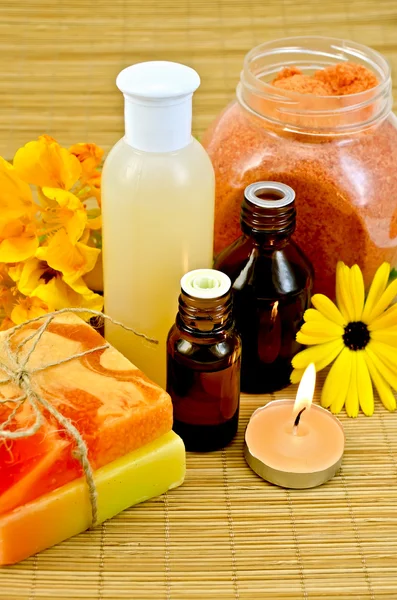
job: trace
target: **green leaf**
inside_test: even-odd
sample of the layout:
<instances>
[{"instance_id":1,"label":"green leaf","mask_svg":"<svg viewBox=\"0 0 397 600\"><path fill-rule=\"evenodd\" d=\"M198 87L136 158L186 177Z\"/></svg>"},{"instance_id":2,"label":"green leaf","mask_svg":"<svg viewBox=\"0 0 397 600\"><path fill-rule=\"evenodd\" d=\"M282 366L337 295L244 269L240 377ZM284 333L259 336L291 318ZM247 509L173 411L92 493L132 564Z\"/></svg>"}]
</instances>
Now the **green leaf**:
<instances>
[{"instance_id":1,"label":"green leaf","mask_svg":"<svg viewBox=\"0 0 397 600\"><path fill-rule=\"evenodd\" d=\"M396 279L397 277L397 270L394 268L393 268L390 273L389 278L389 282L390 282Z\"/></svg>"}]
</instances>

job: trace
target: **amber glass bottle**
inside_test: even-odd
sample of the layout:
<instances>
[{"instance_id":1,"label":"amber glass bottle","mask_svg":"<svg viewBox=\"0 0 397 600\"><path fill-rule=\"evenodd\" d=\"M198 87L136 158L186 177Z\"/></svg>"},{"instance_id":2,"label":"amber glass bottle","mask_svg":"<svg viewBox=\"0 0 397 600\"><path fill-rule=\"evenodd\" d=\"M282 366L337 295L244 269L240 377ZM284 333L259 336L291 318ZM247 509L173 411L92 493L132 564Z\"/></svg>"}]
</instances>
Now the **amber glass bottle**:
<instances>
[{"instance_id":1,"label":"amber glass bottle","mask_svg":"<svg viewBox=\"0 0 397 600\"><path fill-rule=\"evenodd\" d=\"M188 273L182 278L178 312L175 325L171 328L167 343L167 391L172 399L174 411L174 431L182 437L188 451L210 451L218 449L229 443L237 433L239 409L241 355L241 340L235 329L232 312L231 281L225 274L209 269L200 269Z\"/></svg>"},{"instance_id":2,"label":"amber glass bottle","mask_svg":"<svg viewBox=\"0 0 397 600\"><path fill-rule=\"evenodd\" d=\"M241 213L241 224L242 236L220 254L214 266L232 279L236 326L242 338L241 390L248 393L265 393L275 391L288 385L291 371L291 359L300 348L295 339L296 334L302 324L303 314L309 305L313 279L313 271L310 262L291 238L295 228L296 215L294 191L287 185L271 181L254 183L246 188Z\"/></svg>"}]
</instances>

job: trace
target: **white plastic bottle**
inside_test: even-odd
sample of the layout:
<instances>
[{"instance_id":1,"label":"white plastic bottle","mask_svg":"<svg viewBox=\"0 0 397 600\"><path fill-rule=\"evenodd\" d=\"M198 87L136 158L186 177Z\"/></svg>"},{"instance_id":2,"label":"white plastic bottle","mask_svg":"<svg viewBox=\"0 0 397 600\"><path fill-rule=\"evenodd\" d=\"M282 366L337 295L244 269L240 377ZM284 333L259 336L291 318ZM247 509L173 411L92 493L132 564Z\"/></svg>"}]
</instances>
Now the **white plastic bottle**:
<instances>
[{"instance_id":1,"label":"white plastic bottle","mask_svg":"<svg viewBox=\"0 0 397 600\"><path fill-rule=\"evenodd\" d=\"M150 378L164 387L166 382L166 338L176 316L181 276L190 270L212 266L213 253L214 197L214 172L209 158L202 146L191 136L192 96L200 83L199 75L192 69L180 64L160 61L136 64L123 70L117 78L117 85L125 96L125 136L111 150L105 162L102 179L103 248L105 309L111 317L159 341L158 346L110 324L106 325L106 338Z\"/></svg>"}]
</instances>

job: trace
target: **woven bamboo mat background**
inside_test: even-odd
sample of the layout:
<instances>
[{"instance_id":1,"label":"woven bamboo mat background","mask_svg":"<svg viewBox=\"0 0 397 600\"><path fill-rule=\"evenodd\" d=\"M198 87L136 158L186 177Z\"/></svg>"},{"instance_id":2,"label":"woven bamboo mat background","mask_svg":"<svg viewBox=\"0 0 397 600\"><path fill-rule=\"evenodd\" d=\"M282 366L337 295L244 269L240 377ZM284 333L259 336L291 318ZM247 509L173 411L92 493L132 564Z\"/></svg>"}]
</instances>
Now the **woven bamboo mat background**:
<instances>
[{"instance_id":1,"label":"woven bamboo mat background","mask_svg":"<svg viewBox=\"0 0 397 600\"><path fill-rule=\"evenodd\" d=\"M189 455L187 480L182 488L126 512L92 532L87 532L14 567L0 569L0 597L9 600L91 599L102 600L203 600L311 599L324 598L355 599L397 598L397 416L378 407L373 418L342 419L348 440L342 472L325 486L310 491L287 491L268 485L249 470L242 457L243 432L251 412L270 398L243 397L240 434L230 447L213 455ZM175 60L191 65L201 73L203 83L195 98L194 132L200 135L219 110L232 98L245 52L255 45L272 38L304 34L335 35L372 45L390 60L397 80L397 1L338 0L333 2L286 0L80 0L0 0L0 155L10 159L19 146L45 131L66 145L79 141L94 141L107 149L122 135L122 100L113 83L119 70L133 62L157 58ZM293 387L276 396L293 398Z\"/></svg>"},{"instance_id":2,"label":"woven bamboo mat background","mask_svg":"<svg viewBox=\"0 0 397 600\"><path fill-rule=\"evenodd\" d=\"M133 62L156 59L173 60L186 63L198 70L202 78L202 85L195 96L194 131L200 135L218 112L233 97L245 53L252 47L266 40L295 35L328 35L350 39L373 46L389 59L394 70L397 86L397 2L393 0L222 0L0 0L0 155L10 159L18 147L45 132L67 145L81 141L94 141L108 150L121 135L123 128L122 96L115 86L115 78L119 71Z\"/></svg>"}]
</instances>

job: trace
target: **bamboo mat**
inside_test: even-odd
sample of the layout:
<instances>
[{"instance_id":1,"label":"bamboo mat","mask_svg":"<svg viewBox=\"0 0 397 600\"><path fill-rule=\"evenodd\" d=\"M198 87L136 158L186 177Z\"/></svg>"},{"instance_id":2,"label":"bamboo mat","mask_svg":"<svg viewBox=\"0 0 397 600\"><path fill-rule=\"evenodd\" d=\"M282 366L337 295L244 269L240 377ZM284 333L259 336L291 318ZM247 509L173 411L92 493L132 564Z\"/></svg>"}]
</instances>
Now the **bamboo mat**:
<instances>
[{"instance_id":1,"label":"bamboo mat","mask_svg":"<svg viewBox=\"0 0 397 600\"><path fill-rule=\"evenodd\" d=\"M121 69L137 61L164 59L187 63L200 73L203 83L195 96L194 133L200 135L218 112L233 98L245 53L252 47L270 39L299 35L329 35L353 40L373 46L390 60L397 84L397 0L230 0L0 0L0 156L10 159L17 148L46 131L64 145L93 140L107 150L121 137L123 129L122 97L115 85L115 77Z\"/></svg>"},{"instance_id":2,"label":"bamboo mat","mask_svg":"<svg viewBox=\"0 0 397 600\"><path fill-rule=\"evenodd\" d=\"M183 486L163 496L130 509L97 529L77 536L18 565L0 569L0 597L12 600L92 599L101 600L178 600L347 599L397 599L397 414L388 413L378 405L373 418L360 417L354 420L341 415L346 435L346 449L341 472L331 481L317 489L298 491L281 489L266 483L252 472L243 459L244 430L252 411L274 396L243 396L239 434L232 444L222 451L204 455L187 454L187 479ZM292 386L273 397L294 398L296 387ZM316 396L321 389L322 378L320 373Z\"/></svg>"},{"instance_id":3,"label":"bamboo mat","mask_svg":"<svg viewBox=\"0 0 397 600\"><path fill-rule=\"evenodd\" d=\"M286 491L265 483L248 468L242 456L244 428L252 411L271 397L243 397L238 439L223 451L207 455L188 455L187 481L180 489L129 510L93 531L82 534L19 565L0 569L0 597L9 600L91 599L102 600L204 600L321 599L397 599L397 414L389 414L378 406L373 418L342 419L348 439L342 472L324 487L306 491ZM122 134L122 99L113 82L119 70L134 62L159 58L185 62L198 70L203 80L195 99L194 133L200 135L219 110L233 97L244 55L254 45L273 38L297 35L332 35L367 43L383 53L391 63L397 84L397 0L338 0L333 2L285 0L67 0L0 0L0 155L10 159L18 147L45 131L66 145L81 141L95 141L107 150ZM293 387L276 396L293 398Z\"/></svg>"}]
</instances>

